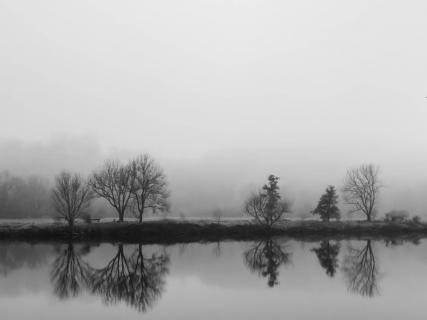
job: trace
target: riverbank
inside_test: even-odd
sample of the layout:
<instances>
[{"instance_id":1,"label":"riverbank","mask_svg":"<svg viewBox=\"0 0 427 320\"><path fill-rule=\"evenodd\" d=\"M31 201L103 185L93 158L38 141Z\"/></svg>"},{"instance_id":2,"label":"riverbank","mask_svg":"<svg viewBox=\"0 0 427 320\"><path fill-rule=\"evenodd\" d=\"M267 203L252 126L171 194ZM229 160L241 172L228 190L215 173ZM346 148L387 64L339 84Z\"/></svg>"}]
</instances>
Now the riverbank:
<instances>
[{"instance_id":1,"label":"riverbank","mask_svg":"<svg viewBox=\"0 0 427 320\"><path fill-rule=\"evenodd\" d=\"M206 242L230 240L254 240L272 237L281 236L298 239L321 239L326 237L332 239L357 238L422 238L427 237L427 223L403 222L395 223L379 221L372 222L358 221L334 221L329 223L318 221L285 221L272 228L268 228L246 221L222 222L215 222L202 220L192 221L160 220L145 222L141 224L134 222L106 222L86 224L77 224L71 234L68 225L55 223L35 224L16 223L0 225L0 240L29 241L98 241L121 242L156 243L165 244L191 242Z\"/></svg>"}]
</instances>

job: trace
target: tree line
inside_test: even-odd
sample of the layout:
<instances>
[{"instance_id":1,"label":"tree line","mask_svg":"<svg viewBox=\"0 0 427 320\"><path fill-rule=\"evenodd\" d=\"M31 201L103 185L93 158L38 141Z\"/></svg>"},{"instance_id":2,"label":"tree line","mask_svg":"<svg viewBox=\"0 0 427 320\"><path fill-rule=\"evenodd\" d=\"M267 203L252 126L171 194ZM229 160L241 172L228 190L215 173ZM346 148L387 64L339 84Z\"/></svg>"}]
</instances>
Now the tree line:
<instances>
[{"instance_id":1,"label":"tree line","mask_svg":"<svg viewBox=\"0 0 427 320\"><path fill-rule=\"evenodd\" d=\"M33 217L42 217L49 211L50 203L50 188L48 179L46 179L36 176L31 176L24 178L15 176L6 171L7 172L0 172L0 213L1 217L9 216L7 217L21 218L25 218L30 211Z\"/></svg>"},{"instance_id":2,"label":"tree line","mask_svg":"<svg viewBox=\"0 0 427 320\"><path fill-rule=\"evenodd\" d=\"M340 245L339 241L322 240L319 246L311 249L316 255L320 265L324 270L327 276L334 277L338 269L342 270L349 291L359 294L363 296L372 297L379 294L378 279L380 274L373 247L371 240L366 240L366 243L356 246L349 245L348 252L344 257L340 269L338 257L340 250ZM290 264L292 255L286 248L285 243L278 239L267 239L253 244L251 248L244 253L244 257L245 263L251 271L267 279L267 286L273 287L279 284L279 269Z\"/></svg>"},{"instance_id":3,"label":"tree line","mask_svg":"<svg viewBox=\"0 0 427 320\"><path fill-rule=\"evenodd\" d=\"M144 215L147 211L155 212L168 212L170 208L170 193L165 172L155 160L148 154L142 154L124 163L114 160L108 160L100 167L87 177L68 171L63 171L55 176L53 190L49 191L47 180L35 177L31 177L26 180L14 177L6 173L0 173L0 212L15 212L14 217L21 217L25 211L30 211L35 216L42 216L49 206L53 207L55 215L65 220L72 228L77 219L89 219L89 208L95 198L100 198L105 200L117 214L119 223L124 221L125 214L130 211L141 223ZM376 215L378 198L382 186L379 177L379 167L369 164L365 164L348 170L341 188L344 202L350 209L351 213L363 213L367 221L371 221ZM244 203L243 211L258 223L270 227L283 219L284 214L291 212L291 202L281 197L279 185L279 177L270 175L266 184L258 191L251 194ZM312 210L312 214L319 216L322 221L339 220L342 215L338 206L339 197L335 186L329 185L321 196L316 207Z\"/></svg>"},{"instance_id":4,"label":"tree line","mask_svg":"<svg viewBox=\"0 0 427 320\"><path fill-rule=\"evenodd\" d=\"M164 171L151 156L143 154L123 164L116 160L108 160L88 178L84 178L79 174L66 171L59 173L55 178L55 184L52 193L52 199L54 207L59 216L66 220L72 228L75 220L82 217L85 213L91 202L96 197L105 199L115 210L118 216L118 221L123 223L125 214L129 210L138 217L139 222L142 222L143 215L148 209L155 213L159 211L168 211L170 206L168 184Z\"/></svg>"},{"instance_id":5,"label":"tree line","mask_svg":"<svg viewBox=\"0 0 427 320\"><path fill-rule=\"evenodd\" d=\"M346 174L342 189L345 203L350 207L350 213L363 213L366 217L366 221L371 221L376 214L378 195L382 186L379 180L379 167L369 164L365 164L358 167L349 169ZM291 204L289 201L282 199L278 185L279 177L274 175L270 175L267 182L260 191L251 194L244 204L244 209L245 213L252 217L259 223L270 227L282 219L283 215L290 212ZM338 205L338 195L334 186L330 185L321 196L316 207L312 212L313 215L318 215L322 221L329 221L332 219L340 220L341 214Z\"/></svg>"}]
</instances>

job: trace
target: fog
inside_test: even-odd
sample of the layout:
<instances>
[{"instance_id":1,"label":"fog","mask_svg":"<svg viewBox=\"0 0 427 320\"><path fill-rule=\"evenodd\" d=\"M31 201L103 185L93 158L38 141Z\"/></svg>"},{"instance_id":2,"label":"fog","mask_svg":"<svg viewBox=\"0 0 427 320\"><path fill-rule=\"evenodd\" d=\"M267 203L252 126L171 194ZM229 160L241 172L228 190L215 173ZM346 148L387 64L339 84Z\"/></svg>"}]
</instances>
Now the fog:
<instances>
[{"instance_id":1,"label":"fog","mask_svg":"<svg viewBox=\"0 0 427 320\"><path fill-rule=\"evenodd\" d=\"M171 216L183 216L190 217L205 216L212 217L214 210L221 210L223 216L243 216L242 207L245 198L264 184L268 175L273 173L279 176L282 195L292 202L293 216L308 217L327 185L332 184L340 190L347 169L364 162L366 158L364 154L334 152L325 148L305 148L290 148L226 149L209 152L197 159L176 159L152 154L167 174L171 192ZM139 153L148 150L103 150L95 138L83 137L62 137L43 143L11 141L0 143L0 171L8 171L10 175L23 177L38 176L52 181L53 176L63 169L67 169L87 175L101 166L106 159L116 159L126 161ZM413 156L407 151L387 157L388 153L380 150L373 150L369 154L370 161L380 166L380 179L384 187L381 192L379 203L380 217L384 212L394 209L404 209L415 215L427 217L427 201L424 196L427 192L427 175L422 175L426 159L413 152ZM114 212L105 205L97 214L115 216ZM341 201L340 206L345 214L346 208Z\"/></svg>"},{"instance_id":2,"label":"fog","mask_svg":"<svg viewBox=\"0 0 427 320\"><path fill-rule=\"evenodd\" d=\"M280 176L281 191L293 204L294 214L305 215L314 207L319 196L329 183L340 187L347 168L364 163L379 164L384 187L379 204L380 212L401 208L427 218L427 153L426 149L427 87L427 46L425 40L427 3L420 1L360 1L353 3L331 0L321 2L309 0L287 2L250 0L240 1L187 0L183 1L78 1L68 2L48 0L39 2L2 0L0 4L0 170L21 176L36 175L50 179L63 168L88 174L110 157L126 160L140 152L151 153L164 168L169 178L172 194L172 215L207 216L219 208L226 215L240 215L243 200L247 194L263 184L270 172Z\"/></svg>"}]
</instances>

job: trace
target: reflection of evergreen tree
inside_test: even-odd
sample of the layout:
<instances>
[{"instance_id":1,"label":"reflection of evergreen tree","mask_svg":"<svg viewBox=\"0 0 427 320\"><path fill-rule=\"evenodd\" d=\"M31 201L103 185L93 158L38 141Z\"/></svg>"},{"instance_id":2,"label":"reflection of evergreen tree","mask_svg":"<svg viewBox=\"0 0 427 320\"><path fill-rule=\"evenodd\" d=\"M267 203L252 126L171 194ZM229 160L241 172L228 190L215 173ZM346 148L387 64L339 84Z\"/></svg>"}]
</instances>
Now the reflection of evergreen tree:
<instances>
[{"instance_id":1,"label":"reflection of evergreen tree","mask_svg":"<svg viewBox=\"0 0 427 320\"><path fill-rule=\"evenodd\" d=\"M81 256L88 253L88 247L84 247L77 251L71 242L67 246L59 251L59 255L53 262L51 273L51 280L54 285L54 291L57 296L62 299L70 297L74 297L80 294L81 290L87 286L91 275L92 268L80 258Z\"/></svg>"},{"instance_id":2,"label":"reflection of evergreen tree","mask_svg":"<svg viewBox=\"0 0 427 320\"><path fill-rule=\"evenodd\" d=\"M282 265L287 265L290 261L290 254L285 252L283 247L277 242L271 239L263 241L256 244L250 249L244 253L245 262L249 269L253 272L257 272L260 276L269 278L267 279L268 286L273 287L279 283L277 279L279 274L278 268Z\"/></svg>"},{"instance_id":3,"label":"reflection of evergreen tree","mask_svg":"<svg viewBox=\"0 0 427 320\"><path fill-rule=\"evenodd\" d=\"M340 248L340 243L331 244L330 241L322 241L319 248L312 249L313 252L315 252L318 258L320 265L326 270L326 274L332 277L334 276L338 267L338 256Z\"/></svg>"},{"instance_id":4,"label":"reflection of evergreen tree","mask_svg":"<svg viewBox=\"0 0 427 320\"><path fill-rule=\"evenodd\" d=\"M123 245L119 245L116 254L106 267L94 271L92 275L91 288L93 292L103 297L106 304L114 304L123 301L140 311L146 311L162 293L164 285L164 277L168 272L169 257L164 254L153 254L147 258L143 256L141 244L130 257L126 257L124 252Z\"/></svg>"},{"instance_id":5,"label":"reflection of evergreen tree","mask_svg":"<svg viewBox=\"0 0 427 320\"><path fill-rule=\"evenodd\" d=\"M343 270L347 278L349 290L362 295L371 297L379 293L378 285L377 284L379 271L378 267L370 240L367 240L366 245L361 249L349 248L349 255L344 260L344 265Z\"/></svg>"}]
</instances>

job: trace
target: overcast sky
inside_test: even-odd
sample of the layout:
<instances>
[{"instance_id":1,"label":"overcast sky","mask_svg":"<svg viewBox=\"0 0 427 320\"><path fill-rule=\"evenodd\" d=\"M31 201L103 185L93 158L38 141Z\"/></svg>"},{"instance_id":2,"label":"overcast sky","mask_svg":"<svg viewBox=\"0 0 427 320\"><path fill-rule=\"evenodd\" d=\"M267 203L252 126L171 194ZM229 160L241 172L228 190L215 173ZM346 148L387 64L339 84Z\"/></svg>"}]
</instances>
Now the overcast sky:
<instances>
[{"instance_id":1,"label":"overcast sky","mask_svg":"<svg viewBox=\"0 0 427 320\"><path fill-rule=\"evenodd\" d=\"M287 148L292 145L304 148L324 144L338 148L340 153L357 150L363 151L381 148L395 154L401 148L426 153L427 85L427 1L355 1L309 0L287 1L220 0L92 1L85 0L63 1L0 0L0 138L7 139L46 141L57 135L88 135L96 138L105 147L141 149L165 156L183 158L204 156L209 151L235 147L254 149L261 147Z\"/></svg>"}]
</instances>

